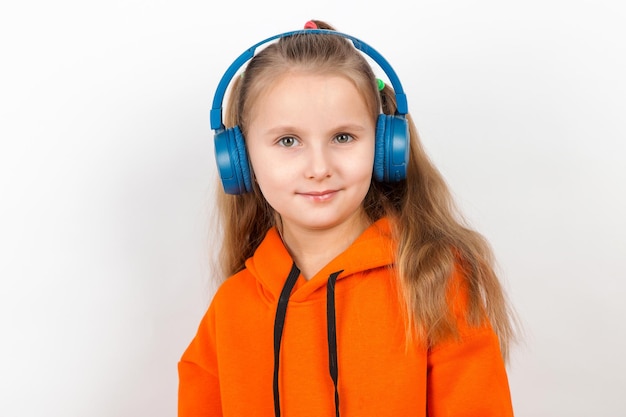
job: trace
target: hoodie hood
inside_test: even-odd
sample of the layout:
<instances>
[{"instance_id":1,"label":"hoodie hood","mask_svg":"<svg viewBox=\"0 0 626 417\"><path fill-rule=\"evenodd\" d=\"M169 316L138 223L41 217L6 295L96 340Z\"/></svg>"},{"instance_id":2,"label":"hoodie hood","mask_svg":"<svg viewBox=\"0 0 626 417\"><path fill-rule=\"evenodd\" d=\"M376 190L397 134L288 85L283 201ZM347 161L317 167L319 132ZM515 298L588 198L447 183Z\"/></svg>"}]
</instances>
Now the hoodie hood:
<instances>
[{"instance_id":1,"label":"hoodie hood","mask_svg":"<svg viewBox=\"0 0 626 417\"><path fill-rule=\"evenodd\" d=\"M340 254L330 262L308 281L300 276L295 284L289 302L302 302L324 297L329 276L340 270L344 271L338 276L338 281L345 280L356 273L360 273L377 268L390 266L393 262L394 248L389 221L384 218L375 222L364 231L347 250ZM276 228L272 228L268 232L264 241L257 249L253 257L247 260L246 265L247 270L254 276L262 292L269 303L275 304L285 284L285 280L292 268L293 262Z\"/></svg>"}]
</instances>

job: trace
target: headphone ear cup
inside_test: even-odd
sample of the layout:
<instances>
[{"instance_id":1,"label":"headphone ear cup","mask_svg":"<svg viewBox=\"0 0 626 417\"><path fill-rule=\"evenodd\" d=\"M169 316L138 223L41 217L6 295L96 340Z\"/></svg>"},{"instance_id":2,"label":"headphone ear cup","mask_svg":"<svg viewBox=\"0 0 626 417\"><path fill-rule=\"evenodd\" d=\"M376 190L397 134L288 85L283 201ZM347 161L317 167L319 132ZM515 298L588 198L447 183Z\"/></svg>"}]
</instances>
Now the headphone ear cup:
<instances>
[{"instance_id":1,"label":"headphone ear cup","mask_svg":"<svg viewBox=\"0 0 626 417\"><path fill-rule=\"evenodd\" d=\"M409 132L408 123L405 116L380 114L377 121L375 144L374 169L374 178L380 182L397 182L405 179L409 155Z\"/></svg>"},{"instance_id":2,"label":"headphone ear cup","mask_svg":"<svg viewBox=\"0 0 626 417\"><path fill-rule=\"evenodd\" d=\"M214 141L216 161L222 184L226 193L236 195L252 191L252 184L249 165L245 145L245 141L238 126L235 127L223 130L215 134Z\"/></svg>"},{"instance_id":3,"label":"headphone ear cup","mask_svg":"<svg viewBox=\"0 0 626 417\"><path fill-rule=\"evenodd\" d=\"M387 120L387 115L381 114L377 117L377 122L375 138L375 147L374 164L373 175L375 179L380 182L385 182L385 143L385 128Z\"/></svg>"}]
</instances>

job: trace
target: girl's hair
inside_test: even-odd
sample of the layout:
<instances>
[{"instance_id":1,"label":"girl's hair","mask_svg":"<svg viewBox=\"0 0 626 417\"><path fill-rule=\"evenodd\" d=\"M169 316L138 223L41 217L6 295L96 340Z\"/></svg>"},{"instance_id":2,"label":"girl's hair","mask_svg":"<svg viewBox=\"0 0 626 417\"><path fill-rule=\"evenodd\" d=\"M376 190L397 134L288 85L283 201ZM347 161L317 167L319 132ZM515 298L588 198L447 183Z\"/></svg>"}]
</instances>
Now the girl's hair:
<instances>
[{"instance_id":1,"label":"girl's hair","mask_svg":"<svg viewBox=\"0 0 626 417\"><path fill-rule=\"evenodd\" d=\"M406 180L395 183L380 183L373 179L368 193L363 203L366 214L372 222L384 217L390 218L397 244L396 262L401 296L407 312L407 336L416 337L430 346L457 334L456 319L449 302L451 279L455 268L460 269L466 279L467 295L466 320L471 325L478 326L488 320L499 338L503 356L507 358L509 344L513 337L512 316L503 289L495 273L491 248L481 235L467 227L455 206L449 190L442 176L429 159L422 146L414 123L408 115L410 137L410 154ZM245 138L252 107L259 96L280 77L292 71L340 75L352 81L361 93L375 120L379 113L394 114L397 109L393 89L387 85L379 92L375 75L363 55L347 40L338 36L306 33L283 38L268 46L252 58L242 75L233 82L225 114L225 127L238 125ZM252 192L241 195L230 195L219 191L218 205L224 238L220 254L220 264L223 279L245 268L245 260L252 255L270 228L279 224L279 218L254 183ZM334 29L321 21L314 21L320 29Z\"/></svg>"}]
</instances>

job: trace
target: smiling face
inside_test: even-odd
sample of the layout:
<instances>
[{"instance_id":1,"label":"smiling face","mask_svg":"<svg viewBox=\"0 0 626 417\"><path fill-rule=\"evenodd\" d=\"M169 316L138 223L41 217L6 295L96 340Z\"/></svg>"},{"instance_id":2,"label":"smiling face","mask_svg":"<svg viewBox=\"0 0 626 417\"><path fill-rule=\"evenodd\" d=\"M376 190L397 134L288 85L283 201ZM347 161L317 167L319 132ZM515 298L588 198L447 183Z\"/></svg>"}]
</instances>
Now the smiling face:
<instances>
[{"instance_id":1,"label":"smiling face","mask_svg":"<svg viewBox=\"0 0 626 417\"><path fill-rule=\"evenodd\" d=\"M290 72L274 82L255 102L246 133L246 142L250 160L260 189L268 203L280 214L284 233L298 233L316 230L340 229L344 232L362 232L364 220L362 204L370 186L374 158L375 120L364 99L352 82L341 76L312 74L303 72Z\"/></svg>"}]
</instances>

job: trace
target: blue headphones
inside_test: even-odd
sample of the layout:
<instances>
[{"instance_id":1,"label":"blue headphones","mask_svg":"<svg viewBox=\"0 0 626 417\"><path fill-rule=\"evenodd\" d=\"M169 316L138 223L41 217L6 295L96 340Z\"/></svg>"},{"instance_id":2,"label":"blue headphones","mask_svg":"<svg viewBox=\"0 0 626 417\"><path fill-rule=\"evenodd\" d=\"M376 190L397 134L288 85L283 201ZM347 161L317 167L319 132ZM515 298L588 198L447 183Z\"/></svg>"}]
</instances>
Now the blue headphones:
<instances>
[{"instance_id":1,"label":"blue headphones","mask_svg":"<svg viewBox=\"0 0 626 417\"><path fill-rule=\"evenodd\" d=\"M277 34L254 45L241 54L229 67L218 84L210 113L210 124L215 133L214 139L216 162L225 192L229 194L241 194L252 191L252 182L244 138L238 126L226 129L222 119L222 104L228 86L238 70L253 57L256 49L260 46L274 40L299 34L328 34L350 39L356 48L374 60L383 70L389 79L395 92L397 110L395 115L379 114L377 121L375 141L374 178L381 182L396 182L405 179L409 153L409 131L406 117L408 110L406 96L397 75L386 59L370 46L358 39L340 32L322 29L306 29Z\"/></svg>"}]
</instances>

